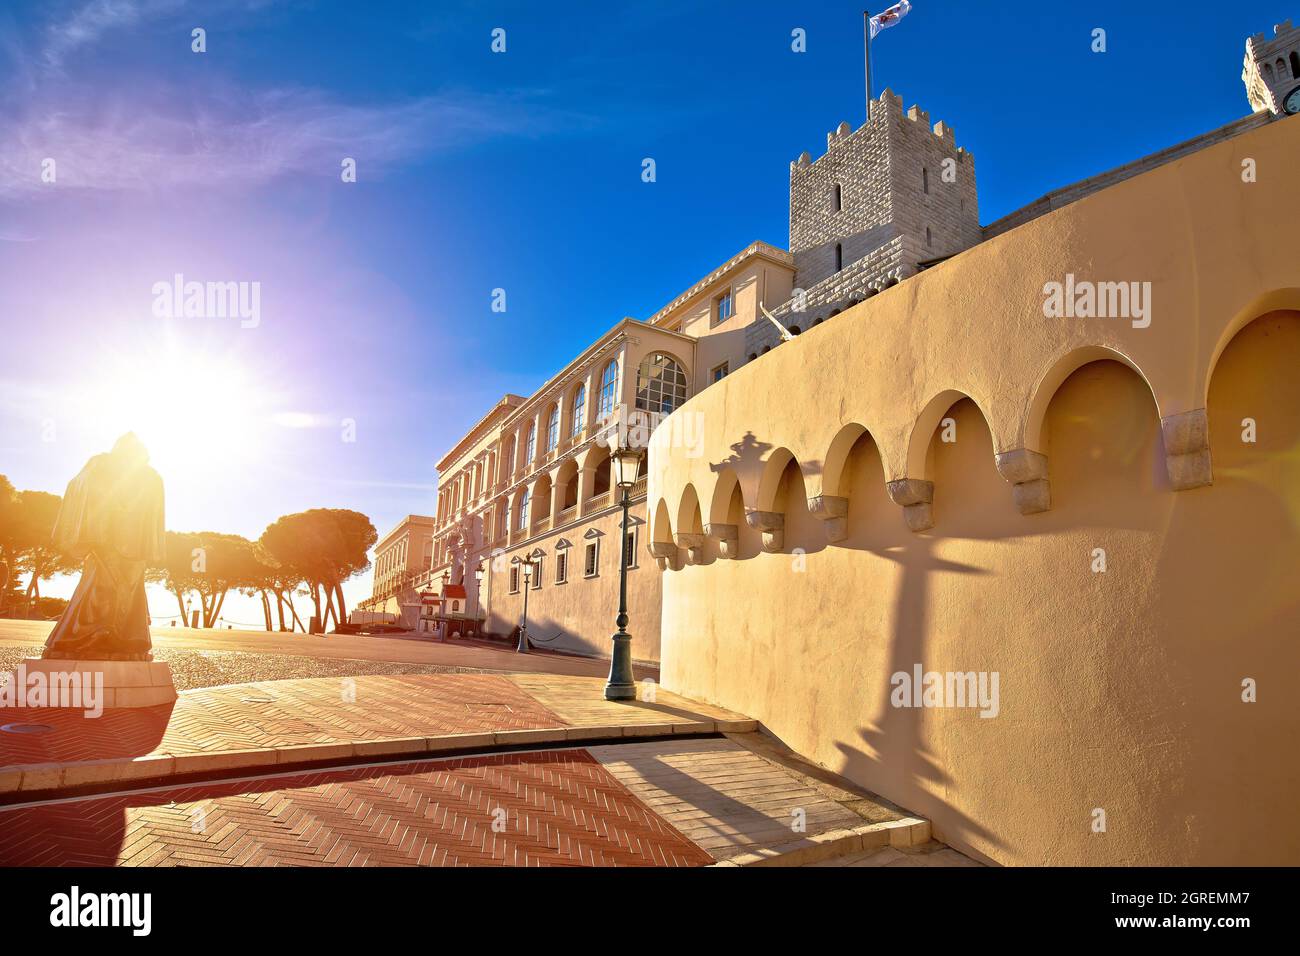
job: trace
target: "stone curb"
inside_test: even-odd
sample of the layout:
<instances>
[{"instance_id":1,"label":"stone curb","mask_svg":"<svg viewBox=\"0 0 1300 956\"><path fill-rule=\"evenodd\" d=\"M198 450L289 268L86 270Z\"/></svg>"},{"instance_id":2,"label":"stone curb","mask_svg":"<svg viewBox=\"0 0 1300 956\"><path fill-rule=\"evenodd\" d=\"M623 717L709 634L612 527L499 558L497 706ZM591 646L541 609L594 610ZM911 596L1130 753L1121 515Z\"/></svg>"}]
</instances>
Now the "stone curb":
<instances>
[{"instance_id":1,"label":"stone curb","mask_svg":"<svg viewBox=\"0 0 1300 956\"><path fill-rule=\"evenodd\" d=\"M930 821L915 817L906 817L898 820L827 831L798 840L745 852L713 864L714 867L798 866L882 846L909 847L924 844L931 839Z\"/></svg>"},{"instance_id":2,"label":"stone curb","mask_svg":"<svg viewBox=\"0 0 1300 956\"><path fill-rule=\"evenodd\" d=\"M408 755L414 758L446 755L478 749L553 743L599 741L685 735L756 732L759 726L755 720L709 720L658 724L573 726L492 732L385 738L364 741L315 743L247 749L175 754L152 754L139 757L58 763L30 764L0 768L0 795L25 794L43 798L59 797L64 790L117 783L156 782L184 775L234 771L325 762L344 763L357 759Z\"/></svg>"}]
</instances>

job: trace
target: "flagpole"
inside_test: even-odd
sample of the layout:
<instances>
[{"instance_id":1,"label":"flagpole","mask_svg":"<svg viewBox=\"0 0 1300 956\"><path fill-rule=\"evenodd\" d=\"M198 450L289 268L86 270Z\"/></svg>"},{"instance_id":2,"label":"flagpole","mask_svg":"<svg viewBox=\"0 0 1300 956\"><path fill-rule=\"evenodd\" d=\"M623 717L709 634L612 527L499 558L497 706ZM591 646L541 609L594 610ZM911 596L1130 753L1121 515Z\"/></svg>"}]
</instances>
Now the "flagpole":
<instances>
[{"instance_id":1,"label":"flagpole","mask_svg":"<svg viewBox=\"0 0 1300 956\"><path fill-rule=\"evenodd\" d=\"M863 10L864 24L865 79L867 114L867 121L870 122L870 107L872 99L872 89L870 55L870 16L869 11Z\"/></svg>"}]
</instances>

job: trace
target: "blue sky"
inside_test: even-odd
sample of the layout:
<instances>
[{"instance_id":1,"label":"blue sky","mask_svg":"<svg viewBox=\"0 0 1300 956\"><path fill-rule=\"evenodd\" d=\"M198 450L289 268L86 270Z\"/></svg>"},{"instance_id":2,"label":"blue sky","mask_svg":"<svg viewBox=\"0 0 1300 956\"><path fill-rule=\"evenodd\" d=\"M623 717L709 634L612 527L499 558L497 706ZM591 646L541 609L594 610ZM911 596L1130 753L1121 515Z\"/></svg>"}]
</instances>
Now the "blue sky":
<instances>
[{"instance_id":1,"label":"blue sky","mask_svg":"<svg viewBox=\"0 0 1300 956\"><path fill-rule=\"evenodd\" d=\"M643 318L751 240L787 244L788 163L805 149L817 156L836 123L863 121L861 5L836 2L485 3L314 3L83 0L61 3L6 3L0 14L0 468L18 487L57 490L120 424L121 394L141 395L140 355L169 370L158 391L188 467L169 484L170 525L256 534L279 514L315 506L352 507L370 514L382 533L401 515L431 509L435 460L506 390L526 394L623 315ZM1053 189L1226 123L1249 112L1240 78L1244 39L1300 12L1295 2L978 3L917 0L909 17L873 42L874 81L949 123L976 161L982 221L989 222ZM223 319L161 319L150 314L150 286L179 272L197 279L260 282L263 308L256 329ZM183 426L188 388L208 390L201 406L226 401L242 417L207 444ZM39 182L43 158L58 160L56 184ZM340 182L342 158L357 159L358 182ZM207 53L191 53L191 28L207 30ZM491 30L506 29L507 53L490 52ZM792 29L807 30L807 53L791 52ZM491 291L506 289L508 312L491 312ZM1107 53L1091 52L1091 31L1107 30ZM644 157L656 159L657 183L640 181ZM343 419L356 421L356 442L339 439Z\"/></svg>"}]
</instances>

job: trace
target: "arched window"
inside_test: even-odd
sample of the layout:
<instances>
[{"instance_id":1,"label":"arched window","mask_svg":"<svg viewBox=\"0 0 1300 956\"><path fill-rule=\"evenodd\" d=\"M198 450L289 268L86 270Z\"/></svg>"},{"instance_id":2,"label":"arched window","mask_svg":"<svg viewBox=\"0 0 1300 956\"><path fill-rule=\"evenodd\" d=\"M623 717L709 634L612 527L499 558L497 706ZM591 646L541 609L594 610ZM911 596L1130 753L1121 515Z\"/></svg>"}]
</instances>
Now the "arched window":
<instances>
[{"instance_id":1,"label":"arched window","mask_svg":"<svg viewBox=\"0 0 1300 956\"><path fill-rule=\"evenodd\" d=\"M551 452L557 448L559 439L560 429L560 407L558 403L551 409L547 428L546 451Z\"/></svg>"},{"instance_id":2,"label":"arched window","mask_svg":"<svg viewBox=\"0 0 1300 956\"><path fill-rule=\"evenodd\" d=\"M1280 56L1276 61L1276 66L1279 79L1280 78L1285 78L1287 69L1285 60Z\"/></svg>"},{"instance_id":3,"label":"arched window","mask_svg":"<svg viewBox=\"0 0 1300 956\"><path fill-rule=\"evenodd\" d=\"M1265 62L1263 70L1263 74L1266 82L1271 83L1274 77L1274 72L1271 64Z\"/></svg>"},{"instance_id":4,"label":"arched window","mask_svg":"<svg viewBox=\"0 0 1300 956\"><path fill-rule=\"evenodd\" d=\"M839 183L833 185L832 210L835 212L841 211L842 207L842 189Z\"/></svg>"},{"instance_id":5,"label":"arched window","mask_svg":"<svg viewBox=\"0 0 1300 956\"><path fill-rule=\"evenodd\" d=\"M835 269L837 272L842 270L843 266L843 250L841 244L837 243L835 246Z\"/></svg>"},{"instance_id":6,"label":"arched window","mask_svg":"<svg viewBox=\"0 0 1300 956\"><path fill-rule=\"evenodd\" d=\"M585 415L586 395L585 383L579 385L573 399L572 410L572 419L570 433L570 437L576 436L583 427Z\"/></svg>"},{"instance_id":7,"label":"arched window","mask_svg":"<svg viewBox=\"0 0 1300 956\"><path fill-rule=\"evenodd\" d=\"M1300 54L1293 50L1290 54L1290 64L1293 77L1300 78Z\"/></svg>"},{"instance_id":8,"label":"arched window","mask_svg":"<svg viewBox=\"0 0 1300 956\"><path fill-rule=\"evenodd\" d=\"M529 426L525 448L524 467L529 468L535 457L536 445L536 424L535 422Z\"/></svg>"},{"instance_id":9,"label":"arched window","mask_svg":"<svg viewBox=\"0 0 1300 956\"><path fill-rule=\"evenodd\" d=\"M602 420L613 413L617 395L618 377L618 360L611 360L602 373L599 396L598 415Z\"/></svg>"},{"instance_id":10,"label":"arched window","mask_svg":"<svg viewBox=\"0 0 1300 956\"><path fill-rule=\"evenodd\" d=\"M504 452L502 458L502 481L508 481L512 478L515 468L515 439L512 434L504 443Z\"/></svg>"},{"instance_id":11,"label":"arched window","mask_svg":"<svg viewBox=\"0 0 1300 956\"><path fill-rule=\"evenodd\" d=\"M675 360L663 353L656 352L649 355L644 359L638 369L636 394L636 409L658 413L669 414L685 402L687 395L687 382L685 373Z\"/></svg>"},{"instance_id":12,"label":"arched window","mask_svg":"<svg viewBox=\"0 0 1300 956\"><path fill-rule=\"evenodd\" d=\"M928 194L929 192L928 167L923 167L923 192Z\"/></svg>"},{"instance_id":13,"label":"arched window","mask_svg":"<svg viewBox=\"0 0 1300 956\"><path fill-rule=\"evenodd\" d=\"M524 489L520 497L518 505L516 530L521 531L527 530L528 526L528 521L530 497L530 490Z\"/></svg>"}]
</instances>

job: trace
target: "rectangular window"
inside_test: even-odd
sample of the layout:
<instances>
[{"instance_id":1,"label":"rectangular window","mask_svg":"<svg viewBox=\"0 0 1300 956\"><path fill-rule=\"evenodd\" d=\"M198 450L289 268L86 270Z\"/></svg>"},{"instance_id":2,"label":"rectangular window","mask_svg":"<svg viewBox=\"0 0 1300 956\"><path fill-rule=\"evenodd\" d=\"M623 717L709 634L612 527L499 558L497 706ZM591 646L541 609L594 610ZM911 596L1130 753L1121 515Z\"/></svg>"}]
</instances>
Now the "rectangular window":
<instances>
[{"instance_id":1,"label":"rectangular window","mask_svg":"<svg viewBox=\"0 0 1300 956\"><path fill-rule=\"evenodd\" d=\"M711 379L712 383L717 383L729 373L729 362L724 362L712 370L711 375Z\"/></svg>"},{"instance_id":2,"label":"rectangular window","mask_svg":"<svg viewBox=\"0 0 1300 956\"><path fill-rule=\"evenodd\" d=\"M714 325L724 322L733 315L733 308L732 295L730 290L714 299L715 305Z\"/></svg>"},{"instance_id":3,"label":"rectangular window","mask_svg":"<svg viewBox=\"0 0 1300 956\"><path fill-rule=\"evenodd\" d=\"M626 531L624 544L625 548L625 561L627 569L633 569L637 567L637 528L633 528Z\"/></svg>"},{"instance_id":4,"label":"rectangular window","mask_svg":"<svg viewBox=\"0 0 1300 956\"><path fill-rule=\"evenodd\" d=\"M584 576L589 577L593 577L597 575L598 565L598 541L593 541L586 544Z\"/></svg>"},{"instance_id":5,"label":"rectangular window","mask_svg":"<svg viewBox=\"0 0 1300 956\"><path fill-rule=\"evenodd\" d=\"M839 212L842 208L842 189L840 184L835 184L833 188L833 212Z\"/></svg>"},{"instance_id":6,"label":"rectangular window","mask_svg":"<svg viewBox=\"0 0 1300 956\"><path fill-rule=\"evenodd\" d=\"M515 565L510 568L509 587L509 592L513 594L519 592L519 566Z\"/></svg>"},{"instance_id":7,"label":"rectangular window","mask_svg":"<svg viewBox=\"0 0 1300 956\"><path fill-rule=\"evenodd\" d=\"M539 558L535 561L531 585L533 590L540 589L542 585L543 569L543 560Z\"/></svg>"},{"instance_id":8,"label":"rectangular window","mask_svg":"<svg viewBox=\"0 0 1300 956\"><path fill-rule=\"evenodd\" d=\"M555 583L559 584L566 583L567 579L567 550L557 552Z\"/></svg>"}]
</instances>

